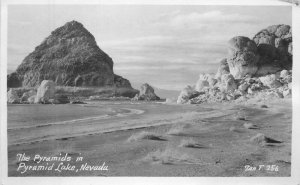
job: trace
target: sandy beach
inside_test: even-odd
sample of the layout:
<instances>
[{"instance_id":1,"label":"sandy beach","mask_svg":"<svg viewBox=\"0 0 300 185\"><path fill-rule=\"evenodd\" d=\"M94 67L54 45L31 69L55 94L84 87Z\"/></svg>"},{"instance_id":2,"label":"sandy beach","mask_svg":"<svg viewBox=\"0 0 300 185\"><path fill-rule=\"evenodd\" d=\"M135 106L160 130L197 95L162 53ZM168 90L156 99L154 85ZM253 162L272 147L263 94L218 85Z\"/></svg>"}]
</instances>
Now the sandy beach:
<instances>
[{"instance_id":1,"label":"sandy beach","mask_svg":"<svg viewBox=\"0 0 300 185\"><path fill-rule=\"evenodd\" d=\"M191 105L180 105L159 103L108 101L92 102L82 105L8 105L8 176L15 176L202 176L290 176L291 170L292 99L277 99L273 101L251 101L243 103L226 102L222 103ZM52 170L34 170L33 166L41 166L47 167L54 165ZM252 138L262 133L269 140L261 141ZM66 156L70 157L70 161L59 161L53 156L60 157ZM18 154L24 154L31 158L27 161L21 161ZM46 157L41 161L34 157L37 155ZM32 166L26 170L24 166ZM69 168L62 168L69 164Z\"/></svg>"}]
</instances>

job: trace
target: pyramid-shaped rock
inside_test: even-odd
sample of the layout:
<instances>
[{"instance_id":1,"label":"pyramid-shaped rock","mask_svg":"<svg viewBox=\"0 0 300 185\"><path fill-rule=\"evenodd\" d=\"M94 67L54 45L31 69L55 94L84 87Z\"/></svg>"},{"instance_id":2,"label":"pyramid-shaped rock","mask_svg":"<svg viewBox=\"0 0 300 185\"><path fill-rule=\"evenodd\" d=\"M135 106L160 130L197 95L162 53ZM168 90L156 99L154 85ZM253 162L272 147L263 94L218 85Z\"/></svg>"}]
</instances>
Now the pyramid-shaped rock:
<instances>
[{"instance_id":1,"label":"pyramid-shaped rock","mask_svg":"<svg viewBox=\"0 0 300 185\"><path fill-rule=\"evenodd\" d=\"M99 48L93 35L80 23L75 21L71 21L53 31L40 45L36 47L34 51L28 55L18 67L16 71L8 76L8 87L17 87L21 86L32 87L38 86L43 80L53 80L57 85L64 86L95 86L99 87L104 86L131 87L130 82L120 76L114 74L113 69L113 61L106 53Z\"/></svg>"}]
</instances>

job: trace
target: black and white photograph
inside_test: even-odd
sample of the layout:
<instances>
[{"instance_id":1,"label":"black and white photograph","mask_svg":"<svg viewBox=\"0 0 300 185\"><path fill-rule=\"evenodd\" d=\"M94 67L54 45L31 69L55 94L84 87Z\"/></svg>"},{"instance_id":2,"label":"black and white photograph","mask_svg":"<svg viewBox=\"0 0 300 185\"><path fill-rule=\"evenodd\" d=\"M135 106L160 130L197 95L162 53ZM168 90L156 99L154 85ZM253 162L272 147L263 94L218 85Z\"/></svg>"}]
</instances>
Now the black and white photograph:
<instances>
[{"instance_id":1,"label":"black and white photograph","mask_svg":"<svg viewBox=\"0 0 300 185\"><path fill-rule=\"evenodd\" d=\"M44 3L8 3L1 7L1 72L5 72L1 77L2 101L4 109L1 114L1 153L6 171L2 171L6 178L19 177L137 177L211 177L293 177L294 142L299 142L298 138L292 138L295 124L293 117L298 113L294 108L299 107L294 98L299 96L299 79L295 82L294 77L296 72L293 53L299 53L299 45L294 44L298 34L294 30L295 25L293 10L299 9L298 2L276 1L272 4L238 4L138 3L92 3L61 4L48 1Z\"/></svg>"}]
</instances>

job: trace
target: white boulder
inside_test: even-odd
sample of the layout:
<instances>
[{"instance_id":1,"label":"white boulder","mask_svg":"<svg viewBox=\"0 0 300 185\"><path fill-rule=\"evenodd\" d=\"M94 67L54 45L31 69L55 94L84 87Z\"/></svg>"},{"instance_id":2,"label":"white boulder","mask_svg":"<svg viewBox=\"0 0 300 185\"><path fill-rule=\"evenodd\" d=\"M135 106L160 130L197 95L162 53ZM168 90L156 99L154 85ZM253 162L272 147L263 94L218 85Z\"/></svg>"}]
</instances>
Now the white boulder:
<instances>
[{"instance_id":1,"label":"white boulder","mask_svg":"<svg viewBox=\"0 0 300 185\"><path fill-rule=\"evenodd\" d=\"M36 100L35 98L35 103L50 103L49 100L50 99L54 99L55 97L55 83L51 80L43 80L37 91Z\"/></svg>"}]
</instances>

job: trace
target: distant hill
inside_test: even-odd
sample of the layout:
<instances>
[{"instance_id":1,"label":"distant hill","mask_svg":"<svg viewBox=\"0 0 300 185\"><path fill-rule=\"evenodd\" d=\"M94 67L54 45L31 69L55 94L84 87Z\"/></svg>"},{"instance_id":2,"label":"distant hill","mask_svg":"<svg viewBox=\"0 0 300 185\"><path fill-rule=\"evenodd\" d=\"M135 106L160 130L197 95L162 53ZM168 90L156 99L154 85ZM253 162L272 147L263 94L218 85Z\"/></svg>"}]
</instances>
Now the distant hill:
<instances>
[{"instance_id":1,"label":"distant hill","mask_svg":"<svg viewBox=\"0 0 300 185\"><path fill-rule=\"evenodd\" d=\"M171 90L162 89L154 87L153 87L155 91L156 94L161 98L177 98L179 96L180 92L181 91Z\"/></svg>"}]
</instances>

